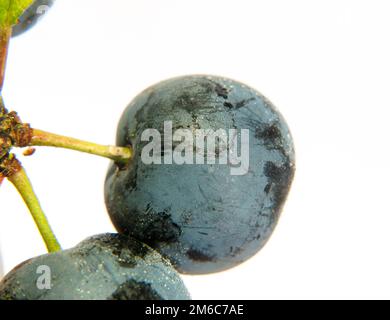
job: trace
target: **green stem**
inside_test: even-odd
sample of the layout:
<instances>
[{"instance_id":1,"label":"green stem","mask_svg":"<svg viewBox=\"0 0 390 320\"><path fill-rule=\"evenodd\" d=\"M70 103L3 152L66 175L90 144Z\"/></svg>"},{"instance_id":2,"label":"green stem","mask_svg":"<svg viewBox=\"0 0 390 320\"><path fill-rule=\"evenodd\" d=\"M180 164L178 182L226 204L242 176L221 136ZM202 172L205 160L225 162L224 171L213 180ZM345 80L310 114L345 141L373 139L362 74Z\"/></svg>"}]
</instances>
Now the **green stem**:
<instances>
[{"instance_id":1,"label":"green stem","mask_svg":"<svg viewBox=\"0 0 390 320\"><path fill-rule=\"evenodd\" d=\"M30 141L29 146L41 146L56 147L68 149L78 151L108 158L115 161L126 165L132 156L132 151L130 148L113 146L106 146L88 142L68 137L58 135L35 129L32 129L32 136Z\"/></svg>"},{"instance_id":2,"label":"green stem","mask_svg":"<svg viewBox=\"0 0 390 320\"><path fill-rule=\"evenodd\" d=\"M42 209L38 199L33 189L30 181L24 169L22 167L16 172L8 177L9 181L14 184L14 185L21 195L26 204L29 209L43 239L49 252L53 252L60 251L61 248L52 230Z\"/></svg>"},{"instance_id":3,"label":"green stem","mask_svg":"<svg viewBox=\"0 0 390 320\"><path fill-rule=\"evenodd\" d=\"M8 52L9 41L11 37L12 33L12 28L2 28L4 29L0 29L0 91L1 93L4 81L6 64Z\"/></svg>"}]
</instances>

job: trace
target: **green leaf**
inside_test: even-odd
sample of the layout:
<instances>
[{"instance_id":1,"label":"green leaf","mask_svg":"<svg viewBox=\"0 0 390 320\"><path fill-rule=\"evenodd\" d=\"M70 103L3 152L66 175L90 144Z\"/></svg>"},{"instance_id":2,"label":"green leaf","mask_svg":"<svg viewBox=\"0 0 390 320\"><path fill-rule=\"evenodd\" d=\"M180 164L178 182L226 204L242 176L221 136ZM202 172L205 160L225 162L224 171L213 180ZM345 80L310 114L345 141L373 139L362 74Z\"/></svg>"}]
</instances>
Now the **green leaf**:
<instances>
[{"instance_id":1,"label":"green leaf","mask_svg":"<svg viewBox=\"0 0 390 320\"><path fill-rule=\"evenodd\" d=\"M16 24L19 18L23 13L35 0L0 0L0 29L4 29L9 28Z\"/></svg>"}]
</instances>

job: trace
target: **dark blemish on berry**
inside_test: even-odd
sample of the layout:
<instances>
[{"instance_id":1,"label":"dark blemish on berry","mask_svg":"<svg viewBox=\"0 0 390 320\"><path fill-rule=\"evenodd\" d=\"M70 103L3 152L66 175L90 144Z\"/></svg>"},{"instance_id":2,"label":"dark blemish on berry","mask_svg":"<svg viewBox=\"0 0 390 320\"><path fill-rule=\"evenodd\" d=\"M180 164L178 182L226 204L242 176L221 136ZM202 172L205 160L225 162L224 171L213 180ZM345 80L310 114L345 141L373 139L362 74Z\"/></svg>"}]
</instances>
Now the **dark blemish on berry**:
<instances>
[{"instance_id":1,"label":"dark blemish on berry","mask_svg":"<svg viewBox=\"0 0 390 320\"><path fill-rule=\"evenodd\" d=\"M272 124L271 126L267 126L266 128L257 128L255 132L255 137L260 140L262 140L266 148L270 150L283 148L283 138L282 134L280 130L276 124Z\"/></svg>"},{"instance_id":2,"label":"dark blemish on berry","mask_svg":"<svg viewBox=\"0 0 390 320\"><path fill-rule=\"evenodd\" d=\"M132 256L136 256L142 258L144 258L149 252L148 247L139 242L134 240L127 237L122 237L119 243L119 245L125 248L130 251Z\"/></svg>"},{"instance_id":3,"label":"dark blemish on berry","mask_svg":"<svg viewBox=\"0 0 390 320\"><path fill-rule=\"evenodd\" d=\"M154 209L149 202L144 210L129 210L129 222L132 226L132 228L124 228L114 222L115 227L122 233L136 239L142 239L142 241L152 247L156 247L158 243L162 242L165 243L172 243L178 241L178 240L182 233L181 228L171 219L170 209L159 212Z\"/></svg>"},{"instance_id":4,"label":"dark blemish on berry","mask_svg":"<svg viewBox=\"0 0 390 320\"><path fill-rule=\"evenodd\" d=\"M108 300L164 300L152 287L149 283L142 282L138 282L134 280L129 280L121 285L112 295Z\"/></svg>"},{"instance_id":5,"label":"dark blemish on berry","mask_svg":"<svg viewBox=\"0 0 390 320\"><path fill-rule=\"evenodd\" d=\"M273 185L269 183L269 184L266 185L264 189L264 191L267 195L270 191L272 186Z\"/></svg>"},{"instance_id":6,"label":"dark blemish on berry","mask_svg":"<svg viewBox=\"0 0 390 320\"><path fill-rule=\"evenodd\" d=\"M285 178L289 176L289 173L288 166L285 164L281 166L277 166L275 163L269 161L265 164L264 171L264 175L271 179L271 181L277 184L282 183Z\"/></svg>"},{"instance_id":7,"label":"dark blemish on berry","mask_svg":"<svg viewBox=\"0 0 390 320\"><path fill-rule=\"evenodd\" d=\"M262 142L267 150L273 150L277 151L281 153L285 159L289 158L286 148L285 149L283 134L277 124L273 124L264 128L264 124L255 129L255 137Z\"/></svg>"},{"instance_id":8,"label":"dark blemish on berry","mask_svg":"<svg viewBox=\"0 0 390 320\"><path fill-rule=\"evenodd\" d=\"M144 225L141 221L141 225L147 226L142 231L143 237L146 243L153 247L155 243L163 242L168 243L176 242L179 238L181 234L181 228L175 223L173 221L169 213L169 209L161 212L156 212L149 203L146 211L143 215L142 220L146 220ZM149 222L152 221L152 223Z\"/></svg>"},{"instance_id":9,"label":"dark blemish on berry","mask_svg":"<svg viewBox=\"0 0 390 320\"><path fill-rule=\"evenodd\" d=\"M215 91L219 97L221 97L226 100L228 99L229 90L221 85L217 83L215 83Z\"/></svg>"},{"instance_id":10,"label":"dark blemish on berry","mask_svg":"<svg viewBox=\"0 0 390 320\"><path fill-rule=\"evenodd\" d=\"M214 84L216 84L212 81L199 81L201 82L197 82L197 86L198 85L203 89L205 94L209 94L215 91L214 88Z\"/></svg>"},{"instance_id":11,"label":"dark blemish on berry","mask_svg":"<svg viewBox=\"0 0 390 320\"><path fill-rule=\"evenodd\" d=\"M95 247L94 245L88 245L86 246L80 246L79 245L78 250L70 251L69 255L72 257L85 257L90 256L92 251L94 251Z\"/></svg>"},{"instance_id":12,"label":"dark blemish on berry","mask_svg":"<svg viewBox=\"0 0 390 320\"><path fill-rule=\"evenodd\" d=\"M253 98L249 98L251 99L245 99L235 104L234 104L230 102L225 102L224 105L226 108L231 109L232 109L236 110L242 108L248 104L250 102L256 100Z\"/></svg>"},{"instance_id":13,"label":"dark blemish on berry","mask_svg":"<svg viewBox=\"0 0 390 320\"><path fill-rule=\"evenodd\" d=\"M14 286L10 286L8 289L6 286L6 288L2 290L1 295L1 300L7 301L11 301L18 300L18 298L15 292L17 292L18 288L19 287ZM5 285L7 284L7 281L6 280Z\"/></svg>"},{"instance_id":14,"label":"dark blemish on berry","mask_svg":"<svg viewBox=\"0 0 390 320\"><path fill-rule=\"evenodd\" d=\"M237 103L235 106L236 109L239 109L245 106L249 103L256 100L254 99L256 98L248 98L250 99L245 99Z\"/></svg>"},{"instance_id":15,"label":"dark blemish on berry","mask_svg":"<svg viewBox=\"0 0 390 320\"><path fill-rule=\"evenodd\" d=\"M295 167L290 165L290 163L284 163L283 165L279 166L271 162L267 162L264 168L264 175L271 179L272 186L272 192L274 200L275 206L274 214L280 215L280 211L284 204L293 180L295 169ZM277 217L273 217L274 219Z\"/></svg>"},{"instance_id":16,"label":"dark blemish on berry","mask_svg":"<svg viewBox=\"0 0 390 320\"><path fill-rule=\"evenodd\" d=\"M91 249L97 247L101 247L111 251L113 255L117 258L119 265L126 268L134 268L137 264L135 257L138 257L142 259L148 254L148 248L141 243L129 237L117 234L99 238L94 246L90 246ZM85 256L89 254L84 253Z\"/></svg>"},{"instance_id":17,"label":"dark blemish on berry","mask_svg":"<svg viewBox=\"0 0 390 320\"><path fill-rule=\"evenodd\" d=\"M199 101L198 103L198 99L193 99L193 97L187 92L183 92L176 100L173 104L180 108L186 110L190 112L198 107Z\"/></svg>"},{"instance_id":18,"label":"dark blemish on berry","mask_svg":"<svg viewBox=\"0 0 390 320\"><path fill-rule=\"evenodd\" d=\"M224 105L226 107L230 109L233 109L234 108L233 104L229 102L225 102Z\"/></svg>"},{"instance_id":19,"label":"dark blemish on berry","mask_svg":"<svg viewBox=\"0 0 390 320\"><path fill-rule=\"evenodd\" d=\"M233 257L234 257L241 254L243 251L243 249L239 247L230 247L230 256Z\"/></svg>"},{"instance_id":20,"label":"dark blemish on berry","mask_svg":"<svg viewBox=\"0 0 390 320\"><path fill-rule=\"evenodd\" d=\"M117 263L122 267L131 269L136 267L137 266L137 262L134 258L130 253L129 251L121 250L122 249L116 250L115 249L111 252L117 257Z\"/></svg>"},{"instance_id":21,"label":"dark blemish on berry","mask_svg":"<svg viewBox=\"0 0 390 320\"><path fill-rule=\"evenodd\" d=\"M192 248L186 252L187 255L191 260L199 262L210 262L215 260L215 257L209 255L194 248Z\"/></svg>"}]
</instances>

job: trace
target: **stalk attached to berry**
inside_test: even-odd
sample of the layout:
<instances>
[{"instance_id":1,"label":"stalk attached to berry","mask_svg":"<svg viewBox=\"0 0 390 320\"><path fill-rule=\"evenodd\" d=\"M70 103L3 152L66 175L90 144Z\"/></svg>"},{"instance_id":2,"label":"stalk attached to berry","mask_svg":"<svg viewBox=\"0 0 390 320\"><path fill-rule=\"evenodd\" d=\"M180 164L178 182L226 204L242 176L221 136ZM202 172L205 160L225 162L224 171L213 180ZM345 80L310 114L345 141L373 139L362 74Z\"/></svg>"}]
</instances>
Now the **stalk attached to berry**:
<instances>
[{"instance_id":1,"label":"stalk attached to berry","mask_svg":"<svg viewBox=\"0 0 390 320\"><path fill-rule=\"evenodd\" d=\"M103 157L108 158L118 163L126 164L132 156L132 152L130 148L113 146L107 146L89 142L84 141L77 139L54 134L40 130L36 129L31 129L31 140L28 146L45 146L63 148L86 153L92 154Z\"/></svg>"}]
</instances>

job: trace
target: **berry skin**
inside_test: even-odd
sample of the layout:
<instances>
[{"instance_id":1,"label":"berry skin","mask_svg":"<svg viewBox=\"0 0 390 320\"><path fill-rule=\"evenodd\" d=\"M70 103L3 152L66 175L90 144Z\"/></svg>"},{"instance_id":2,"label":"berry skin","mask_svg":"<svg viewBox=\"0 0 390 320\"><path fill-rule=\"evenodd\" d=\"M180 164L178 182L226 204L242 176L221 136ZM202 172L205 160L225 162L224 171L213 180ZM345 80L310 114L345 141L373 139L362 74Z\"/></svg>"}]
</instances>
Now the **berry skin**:
<instances>
[{"instance_id":1,"label":"berry skin","mask_svg":"<svg viewBox=\"0 0 390 320\"><path fill-rule=\"evenodd\" d=\"M13 32L12 34L14 37L19 35L30 29L32 27L37 23L39 19L45 15L47 10L54 4L54 0L35 0L31 6L26 10L20 18L18 23L13 28Z\"/></svg>"},{"instance_id":2,"label":"berry skin","mask_svg":"<svg viewBox=\"0 0 390 320\"><path fill-rule=\"evenodd\" d=\"M105 234L89 238L70 250L44 255L27 261L18 266L5 277L0 283L0 300L182 300L191 299L181 279L170 263L149 247L135 240L117 234ZM38 267L46 266L50 268L51 289L39 289L37 282L41 274L37 274Z\"/></svg>"},{"instance_id":3,"label":"berry skin","mask_svg":"<svg viewBox=\"0 0 390 320\"><path fill-rule=\"evenodd\" d=\"M202 274L216 272L231 268L245 261L259 251L268 240L277 223L294 175L295 163L293 143L287 124L272 104L256 91L236 81L212 76L186 76L168 80L150 87L134 99L123 114L118 127L117 144L121 146L132 146L135 158L124 168L112 163L107 175L105 185L105 200L112 221L119 232L130 235L148 244L168 258L181 273ZM164 121L172 121L173 133L178 129L225 129L249 129L249 171L242 175L231 175L231 166L224 164L175 164L145 164L141 157L143 148L149 143L140 140L145 129L157 129L162 135ZM217 147L215 155L218 160L220 151ZM199 152L195 146L194 152Z\"/></svg>"}]
</instances>

